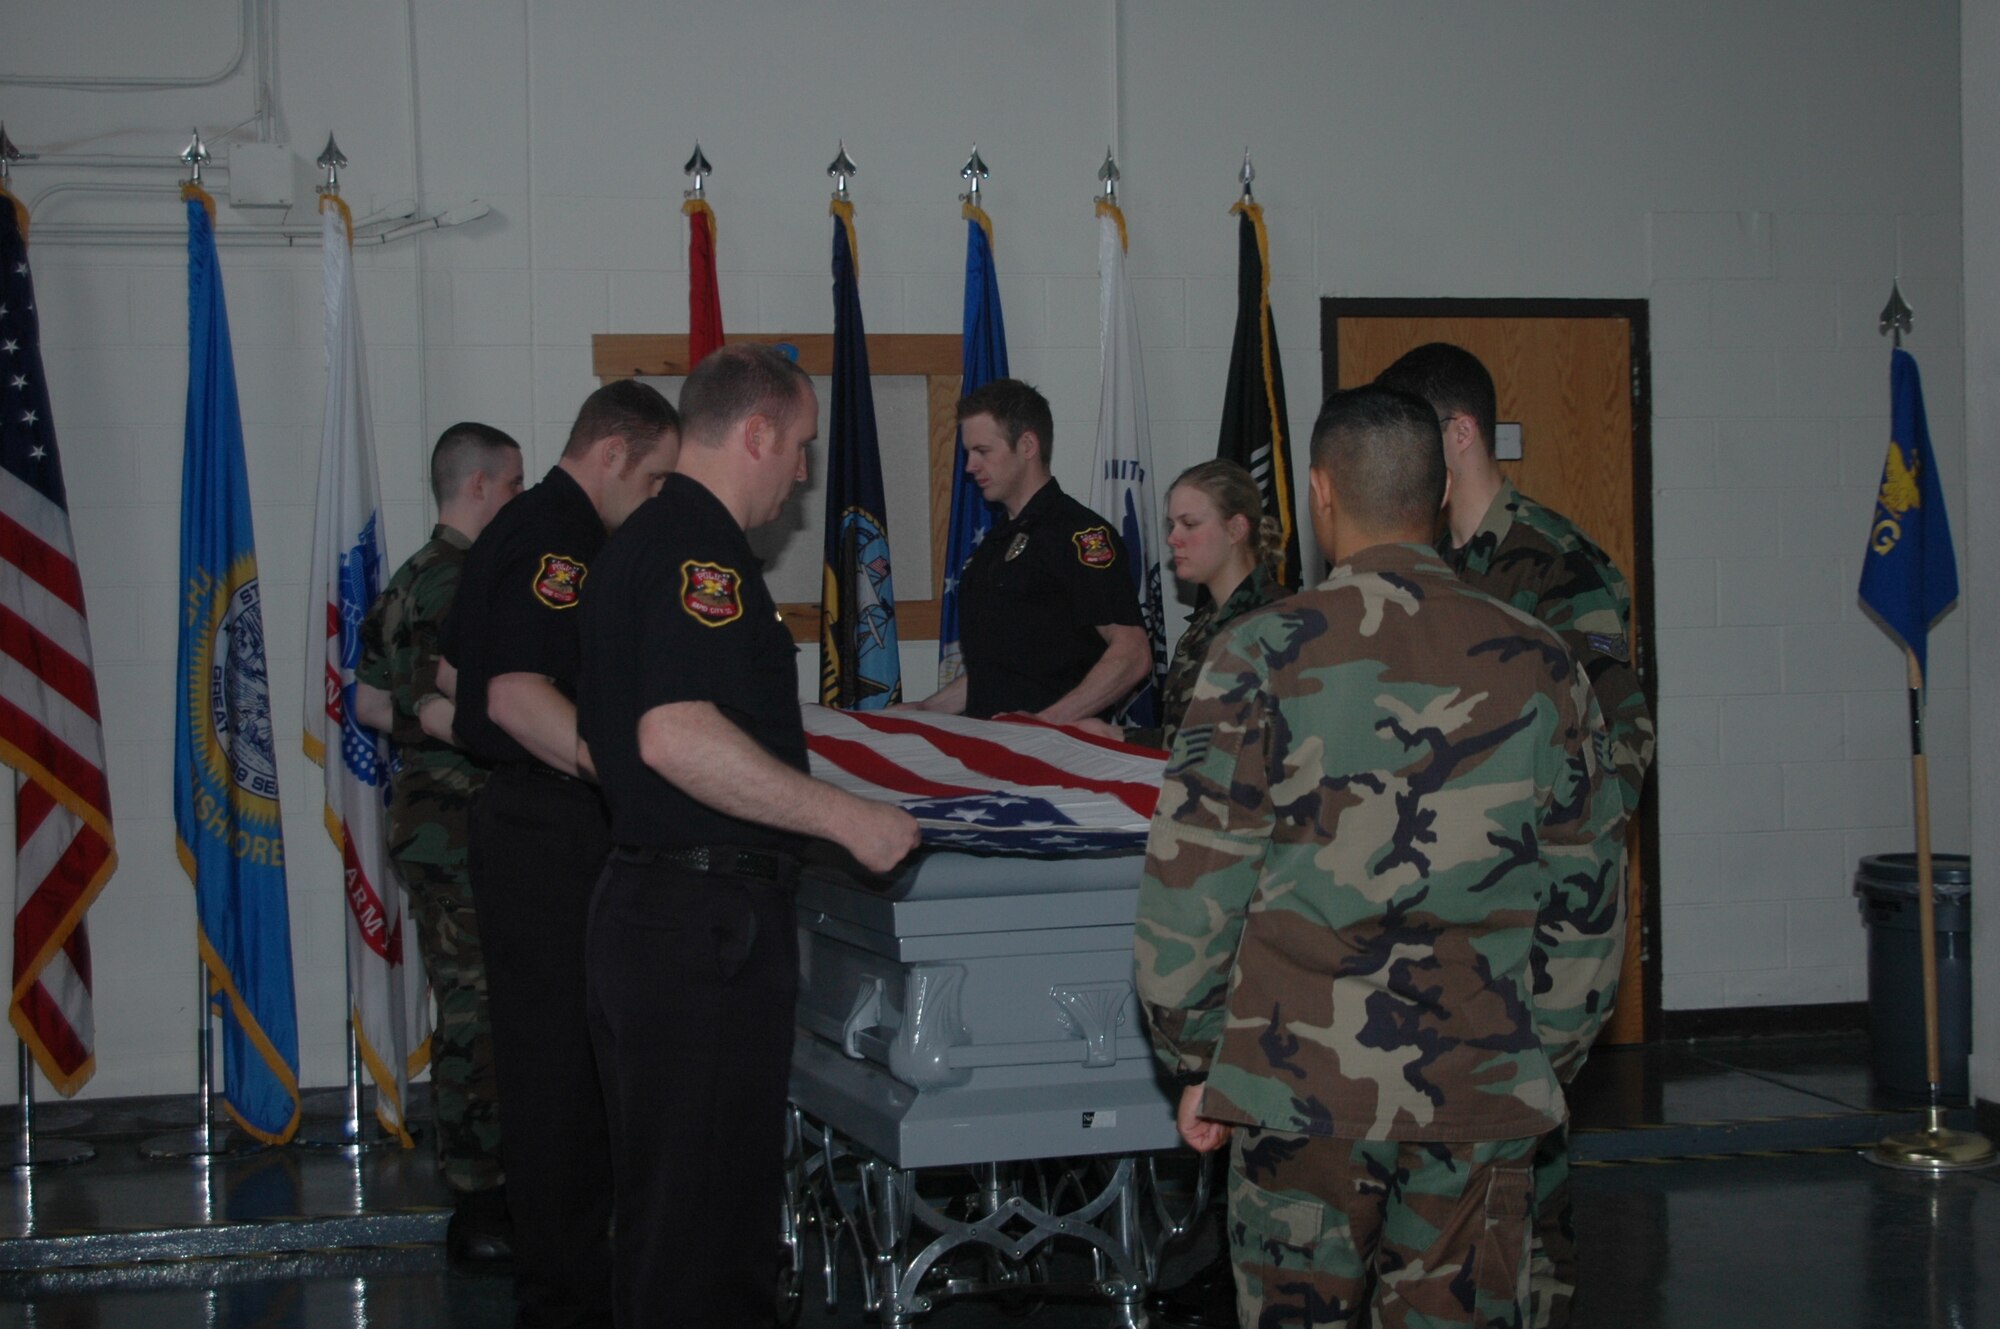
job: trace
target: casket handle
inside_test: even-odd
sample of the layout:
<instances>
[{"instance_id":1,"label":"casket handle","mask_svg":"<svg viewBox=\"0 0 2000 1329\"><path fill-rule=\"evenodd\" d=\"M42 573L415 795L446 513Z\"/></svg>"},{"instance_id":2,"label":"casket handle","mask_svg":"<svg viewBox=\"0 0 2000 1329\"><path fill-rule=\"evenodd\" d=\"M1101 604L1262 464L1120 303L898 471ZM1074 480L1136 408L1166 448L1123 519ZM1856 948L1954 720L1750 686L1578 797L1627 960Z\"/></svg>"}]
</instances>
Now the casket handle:
<instances>
[{"instance_id":1,"label":"casket handle","mask_svg":"<svg viewBox=\"0 0 2000 1329\"><path fill-rule=\"evenodd\" d=\"M861 1047L862 1036L880 1025L885 987L882 977L868 976L863 979L862 984L841 1026L841 1044L846 1056L855 1059L863 1059L865 1054Z\"/></svg>"},{"instance_id":2,"label":"casket handle","mask_svg":"<svg viewBox=\"0 0 2000 1329\"><path fill-rule=\"evenodd\" d=\"M1083 1039L1085 1050L1082 1065L1092 1068L1109 1067L1117 1063L1116 1032L1126 1001L1132 990L1130 982L1118 981L1052 986L1049 994L1059 1007L1063 1023Z\"/></svg>"}]
</instances>

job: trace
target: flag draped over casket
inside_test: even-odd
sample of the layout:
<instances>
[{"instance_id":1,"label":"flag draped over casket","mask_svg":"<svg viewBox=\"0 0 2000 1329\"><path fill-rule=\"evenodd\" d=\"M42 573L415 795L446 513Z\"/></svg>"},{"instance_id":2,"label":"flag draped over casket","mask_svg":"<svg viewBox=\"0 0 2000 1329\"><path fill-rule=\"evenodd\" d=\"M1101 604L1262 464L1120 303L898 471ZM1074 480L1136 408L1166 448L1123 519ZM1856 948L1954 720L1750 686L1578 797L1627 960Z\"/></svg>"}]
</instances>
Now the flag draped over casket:
<instances>
[{"instance_id":1,"label":"flag draped over casket","mask_svg":"<svg viewBox=\"0 0 2000 1329\"><path fill-rule=\"evenodd\" d=\"M813 775L856 794L897 803L918 820L926 846L987 853L1054 854L1143 848L1162 780L1166 753L1031 720L979 720L928 712L850 713L809 705L804 712Z\"/></svg>"}]
</instances>

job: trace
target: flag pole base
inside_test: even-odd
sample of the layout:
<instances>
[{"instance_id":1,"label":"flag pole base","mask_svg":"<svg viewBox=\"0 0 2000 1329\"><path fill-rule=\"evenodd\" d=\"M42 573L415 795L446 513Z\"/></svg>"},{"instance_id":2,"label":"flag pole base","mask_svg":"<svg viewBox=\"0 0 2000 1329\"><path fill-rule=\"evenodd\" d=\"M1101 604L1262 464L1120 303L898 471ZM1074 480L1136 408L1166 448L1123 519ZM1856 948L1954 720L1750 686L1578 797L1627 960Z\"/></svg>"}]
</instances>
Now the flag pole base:
<instances>
[{"instance_id":1,"label":"flag pole base","mask_svg":"<svg viewBox=\"0 0 2000 1329\"><path fill-rule=\"evenodd\" d=\"M97 1156L95 1148L88 1143L57 1138L44 1138L38 1137L32 1143L25 1158L21 1157L18 1150L11 1166L18 1172L38 1167L68 1166L89 1161Z\"/></svg>"},{"instance_id":2,"label":"flag pole base","mask_svg":"<svg viewBox=\"0 0 2000 1329\"><path fill-rule=\"evenodd\" d=\"M142 1156L152 1160L229 1158L249 1154L262 1147L258 1142L223 1127L211 1127L206 1133L197 1128L168 1132L145 1139L138 1147Z\"/></svg>"},{"instance_id":3,"label":"flag pole base","mask_svg":"<svg viewBox=\"0 0 2000 1329\"><path fill-rule=\"evenodd\" d=\"M1926 1129L1887 1136L1864 1155L1870 1163L1887 1168L1935 1175L1984 1169L2000 1164L2000 1153L1991 1142L1978 1133L1957 1131L1944 1126L1942 1109L1933 1105L1930 1110Z\"/></svg>"},{"instance_id":4,"label":"flag pole base","mask_svg":"<svg viewBox=\"0 0 2000 1329\"><path fill-rule=\"evenodd\" d=\"M401 1142L393 1137L379 1132L373 1135L351 1133L346 1123L335 1123L330 1125L299 1129L291 1142L307 1149L339 1153L350 1158L388 1147L401 1147Z\"/></svg>"}]
</instances>

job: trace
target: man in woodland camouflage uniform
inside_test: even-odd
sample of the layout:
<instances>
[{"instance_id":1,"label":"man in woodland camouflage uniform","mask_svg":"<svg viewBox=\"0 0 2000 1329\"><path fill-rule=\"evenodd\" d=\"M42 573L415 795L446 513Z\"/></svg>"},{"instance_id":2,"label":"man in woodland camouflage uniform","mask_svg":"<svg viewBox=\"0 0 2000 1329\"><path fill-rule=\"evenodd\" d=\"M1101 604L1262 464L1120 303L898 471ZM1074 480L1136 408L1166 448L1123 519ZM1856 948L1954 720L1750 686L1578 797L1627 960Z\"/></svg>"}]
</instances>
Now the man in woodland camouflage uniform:
<instances>
[{"instance_id":1,"label":"man in woodland camouflage uniform","mask_svg":"<svg viewBox=\"0 0 2000 1329\"><path fill-rule=\"evenodd\" d=\"M439 683L441 624L455 594L465 553L495 512L522 490L523 462L517 442L496 428L465 422L444 431L431 457L431 483L440 518L429 541L396 572L363 625L361 717L389 733L398 749L388 827L389 853L414 907L419 944L439 1011L432 1039L431 1082L440 1142L440 1170L457 1199L446 1242L450 1257L460 1264L504 1260L509 1252L485 967L467 875L468 815L474 795L485 779L484 768L451 743L452 703Z\"/></svg>"},{"instance_id":2,"label":"man in woodland camouflage uniform","mask_svg":"<svg viewBox=\"0 0 2000 1329\"><path fill-rule=\"evenodd\" d=\"M1335 565L1321 586L1238 620L1212 648L1172 754L1149 841L1135 941L1138 983L1157 1051L1182 1090L1178 1121L1192 1147L1213 1150L1232 1136L1228 1226L1242 1324L1379 1325L1518 1324L1526 1308L1534 1144L1566 1118L1558 1071L1597 1032L1591 1020L1540 1021L1533 992L1540 974L1594 948L1620 886L1614 845L1625 824L1616 786L1603 775L1609 743L1588 681L1547 626L1460 583L1428 543L1446 482L1435 417L1422 400L1371 386L1333 395L1312 432L1311 506L1318 540Z\"/></svg>"},{"instance_id":3,"label":"man in woodland camouflage uniform","mask_svg":"<svg viewBox=\"0 0 2000 1329\"><path fill-rule=\"evenodd\" d=\"M1628 583L1609 557L1567 518L1520 493L1499 469L1494 453L1497 407L1494 380L1473 354L1449 343L1431 343L1408 352L1378 377L1378 384L1424 397L1439 417L1451 483L1439 551L1465 582L1538 618L1558 633L1587 671L1610 734L1615 779L1627 813L1636 808L1654 752L1654 727L1642 688L1631 629L1632 607ZM1576 1250L1569 1182L1568 1127L1546 1136L1535 1157L1537 1212L1530 1325L1535 1329L1564 1329L1570 1323L1576 1278ZM1610 1010L1624 956L1626 899L1621 891L1612 928L1594 965L1582 958L1535 993L1546 1018L1592 1018ZM1580 1055L1571 1064L1564 1083L1584 1061Z\"/></svg>"}]
</instances>

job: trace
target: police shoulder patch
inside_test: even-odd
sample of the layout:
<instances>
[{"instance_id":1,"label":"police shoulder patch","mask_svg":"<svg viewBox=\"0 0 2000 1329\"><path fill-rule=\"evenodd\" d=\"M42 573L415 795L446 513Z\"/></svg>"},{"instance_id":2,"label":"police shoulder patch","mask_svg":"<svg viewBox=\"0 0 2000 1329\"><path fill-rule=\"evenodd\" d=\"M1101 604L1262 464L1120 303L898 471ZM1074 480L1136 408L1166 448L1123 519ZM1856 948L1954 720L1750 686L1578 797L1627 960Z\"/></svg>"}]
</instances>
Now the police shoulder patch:
<instances>
[{"instance_id":1,"label":"police shoulder patch","mask_svg":"<svg viewBox=\"0 0 2000 1329\"><path fill-rule=\"evenodd\" d=\"M741 577L737 571L712 562L688 560L682 563L681 603L685 612L706 627L720 627L741 617L743 610L741 598Z\"/></svg>"},{"instance_id":2,"label":"police shoulder patch","mask_svg":"<svg viewBox=\"0 0 2000 1329\"><path fill-rule=\"evenodd\" d=\"M1088 567L1102 569L1111 566L1115 560L1116 554L1108 528L1099 525L1086 528L1073 534L1072 539L1077 551L1079 562Z\"/></svg>"},{"instance_id":3,"label":"police shoulder patch","mask_svg":"<svg viewBox=\"0 0 2000 1329\"><path fill-rule=\"evenodd\" d=\"M581 585L587 573L587 565L566 555L545 553L542 557L533 582L533 592L538 600L552 609L567 609L575 607L579 602Z\"/></svg>"}]
</instances>

